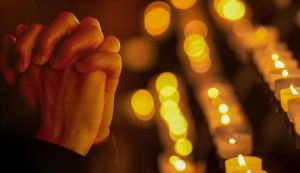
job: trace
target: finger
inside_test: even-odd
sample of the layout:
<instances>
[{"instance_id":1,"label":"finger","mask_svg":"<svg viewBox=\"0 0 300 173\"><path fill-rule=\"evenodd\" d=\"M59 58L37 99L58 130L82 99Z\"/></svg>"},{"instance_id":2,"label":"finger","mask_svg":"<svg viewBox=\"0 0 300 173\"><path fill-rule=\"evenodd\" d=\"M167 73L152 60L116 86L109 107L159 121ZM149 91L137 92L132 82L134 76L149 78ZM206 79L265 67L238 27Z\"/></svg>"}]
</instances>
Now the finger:
<instances>
[{"instance_id":1,"label":"finger","mask_svg":"<svg viewBox=\"0 0 300 173\"><path fill-rule=\"evenodd\" d=\"M121 71L122 64L121 63L121 58L119 54L117 53L105 52L101 52L103 53L96 53L88 57L81 60L75 64L76 69L80 72L83 73L87 73L101 70L107 72L107 75L111 76L117 74Z\"/></svg>"},{"instance_id":2,"label":"finger","mask_svg":"<svg viewBox=\"0 0 300 173\"><path fill-rule=\"evenodd\" d=\"M28 67L30 63L34 46L37 41L37 39L40 34L44 28L44 26L40 24L34 24L29 27L29 29L17 40L16 45L16 49L19 57L16 64L18 72L24 72Z\"/></svg>"},{"instance_id":3,"label":"finger","mask_svg":"<svg viewBox=\"0 0 300 173\"><path fill-rule=\"evenodd\" d=\"M13 68L10 67L10 63L12 51L14 47L16 40L12 35L7 35L3 36L1 45L0 56L0 68L3 75L9 85L11 86L13 85L15 80L15 76Z\"/></svg>"},{"instance_id":4,"label":"finger","mask_svg":"<svg viewBox=\"0 0 300 173\"><path fill-rule=\"evenodd\" d=\"M51 60L50 65L52 68L57 69L61 69L68 65L72 63L72 57L78 53L85 51L93 51L97 49L101 44L103 41L103 35L101 31L100 25L97 19L95 19L90 17L82 21L82 23L75 34L63 43L60 49L59 50L59 54Z\"/></svg>"},{"instance_id":5,"label":"finger","mask_svg":"<svg viewBox=\"0 0 300 173\"><path fill-rule=\"evenodd\" d=\"M18 25L16 29L16 33L15 33L17 40L20 36L21 38L21 34L22 36L29 28L29 27L23 24L19 24L21 25Z\"/></svg>"},{"instance_id":6,"label":"finger","mask_svg":"<svg viewBox=\"0 0 300 173\"><path fill-rule=\"evenodd\" d=\"M120 50L120 41L114 36L106 36L104 39L103 43L102 44L97 50L97 52L107 52L118 53Z\"/></svg>"},{"instance_id":7,"label":"finger","mask_svg":"<svg viewBox=\"0 0 300 173\"><path fill-rule=\"evenodd\" d=\"M75 15L69 12L64 12L59 15L49 26L41 35L38 46L37 45L37 50L35 54L33 59L33 63L40 65L47 63L50 58L52 55L54 50L57 43L62 40L65 36L69 35L75 31L78 27L79 26L79 22Z\"/></svg>"}]
</instances>

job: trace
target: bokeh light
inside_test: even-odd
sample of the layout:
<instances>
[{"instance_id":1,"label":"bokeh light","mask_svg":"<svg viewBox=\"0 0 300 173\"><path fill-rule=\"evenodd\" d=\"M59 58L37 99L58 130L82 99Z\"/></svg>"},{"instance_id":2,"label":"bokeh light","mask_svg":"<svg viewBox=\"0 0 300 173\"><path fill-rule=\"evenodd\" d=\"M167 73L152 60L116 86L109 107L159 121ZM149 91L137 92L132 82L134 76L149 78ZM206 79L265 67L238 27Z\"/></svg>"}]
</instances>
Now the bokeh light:
<instances>
[{"instance_id":1,"label":"bokeh light","mask_svg":"<svg viewBox=\"0 0 300 173\"><path fill-rule=\"evenodd\" d=\"M153 36L157 36L163 34L169 28L171 15L170 12L170 8L168 4L164 2L160 1L155 1L148 5L145 11L144 16L144 25L146 32Z\"/></svg>"},{"instance_id":2,"label":"bokeh light","mask_svg":"<svg viewBox=\"0 0 300 173\"><path fill-rule=\"evenodd\" d=\"M183 139L178 139L180 140L176 141L175 146L175 151L178 155L183 156L187 156L191 153L193 149L193 145L192 144L188 139L182 138Z\"/></svg>"},{"instance_id":3,"label":"bokeh light","mask_svg":"<svg viewBox=\"0 0 300 173\"><path fill-rule=\"evenodd\" d=\"M222 17L226 19L231 21L235 21L243 18L246 12L246 8L245 3L239 0L215 0L214 3L214 7L218 14Z\"/></svg>"},{"instance_id":4,"label":"bokeh light","mask_svg":"<svg viewBox=\"0 0 300 173\"><path fill-rule=\"evenodd\" d=\"M199 20L192 20L190 21L189 21L186 25L184 29L184 36L187 37L190 35L194 34L198 34L204 37L204 38L206 37L208 33L208 29L206 25L203 21Z\"/></svg>"},{"instance_id":5,"label":"bokeh light","mask_svg":"<svg viewBox=\"0 0 300 173\"><path fill-rule=\"evenodd\" d=\"M153 117L154 107L154 102L153 98L151 94L148 90L147 90L142 89L138 90L132 95L131 100L131 105L133 110L135 114L138 119L146 121L151 119Z\"/></svg>"},{"instance_id":6,"label":"bokeh light","mask_svg":"<svg viewBox=\"0 0 300 173\"><path fill-rule=\"evenodd\" d=\"M181 9L187 9L191 7L195 4L197 0L170 0L171 2L176 8Z\"/></svg>"},{"instance_id":7,"label":"bokeh light","mask_svg":"<svg viewBox=\"0 0 300 173\"><path fill-rule=\"evenodd\" d=\"M207 47L206 41L205 41L204 37L198 34L193 34L186 37L186 38L184 42L184 50L188 57L195 58L199 57L203 55Z\"/></svg>"},{"instance_id":8,"label":"bokeh light","mask_svg":"<svg viewBox=\"0 0 300 173\"><path fill-rule=\"evenodd\" d=\"M208 89L207 94L209 97L210 98L214 99L218 97L219 95L220 94L218 89L214 87L212 87Z\"/></svg>"}]
</instances>

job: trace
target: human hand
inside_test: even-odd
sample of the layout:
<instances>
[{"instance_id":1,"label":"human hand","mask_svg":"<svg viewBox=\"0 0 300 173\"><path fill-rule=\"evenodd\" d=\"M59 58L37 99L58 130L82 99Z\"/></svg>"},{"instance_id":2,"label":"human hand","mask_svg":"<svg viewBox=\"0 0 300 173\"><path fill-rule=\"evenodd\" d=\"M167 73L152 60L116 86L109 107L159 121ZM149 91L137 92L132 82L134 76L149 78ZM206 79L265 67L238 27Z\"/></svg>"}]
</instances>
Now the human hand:
<instances>
[{"instance_id":1,"label":"human hand","mask_svg":"<svg viewBox=\"0 0 300 173\"><path fill-rule=\"evenodd\" d=\"M103 37L97 20L89 17L84 19L79 23L74 15L70 13L63 13L53 22L47 27L37 24L27 27L22 25L17 28L17 41L11 36L6 36L2 47L1 56L1 70L9 85L18 85L18 92L29 106L35 111L40 108L42 116L41 126L36 135L38 139L63 146L80 154L85 155L93 143L103 140L109 133L109 128L113 111L114 94L117 86L121 68L121 61L118 53L120 46L118 40L114 37L106 37L103 42ZM18 53L17 64L18 74L10 65L8 55L16 43L16 48ZM56 45L61 42L61 46Z\"/></svg>"}]
</instances>

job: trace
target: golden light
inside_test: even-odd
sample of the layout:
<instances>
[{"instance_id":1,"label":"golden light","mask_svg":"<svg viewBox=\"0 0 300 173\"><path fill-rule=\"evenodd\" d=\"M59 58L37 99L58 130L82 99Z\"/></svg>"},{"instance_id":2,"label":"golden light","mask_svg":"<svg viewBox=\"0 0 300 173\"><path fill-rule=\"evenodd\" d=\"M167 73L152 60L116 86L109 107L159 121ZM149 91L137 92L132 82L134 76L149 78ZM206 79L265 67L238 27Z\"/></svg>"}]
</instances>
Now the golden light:
<instances>
[{"instance_id":1,"label":"golden light","mask_svg":"<svg viewBox=\"0 0 300 173\"><path fill-rule=\"evenodd\" d=\"M220 104L218 108L219 112L225 114L223 113L227 113L229 110L229 109L228 105L223 103L224 104Z\"/></svg>"},{"instance_id":2,"label":"golden light","mask_svg":"<svg viewBox=\"0 0 300 173\"><path fill-rule=\"evenodd\" d=\"M242 1L238 0L225 0L227 1L223 1L221 5L218 5L218 8L221 8L222 13L222 17L227 18L225 19L231 20L233 21L238 20L243 18L246 12L246 8L245 5Z\"/></svg>"},{"instance_id":3,"label":"golden light","mask_svg":"<svg viewBox=\"0 0 300 173\"><path fill-rule=\"evenodd\" d=\"M162 103L168 100L172 100L176 102L177 104L180 100L180 94L177 89L175 92L170 95L164 96L166 95L161 94L159 95L159 99L161 103Z\"/></svg>"},{"instance_id":4,"label":"golden light","mask_svg":"<svg viewBox=\"0 0 300 173\"><path fill-rule=\"evenodd\" d=\"M259 40L264 40L268 35L268 30L264 27L258 27L255 32L255 37Z\"/></svg>"},{"instance_id":5,"label":"golden light","mask_svg":"<svg viewBox=\"0 0 300 173\"><path fill-rule=\"evenodd\" d=\"M175 163L175 165L174 165L176 170L180 171L184 171L186 169L186 165L185 161L181 160L177 160Z\"/></svg>"},{"instance_id":6,"label":"golden light","mask_svg":"<svg viewBox=\"0 0 300 173\"><path fill-rule=\"evenodd\" d=\"M238 157L237 156L239 166L246 166L246 162L242 154L239 154Z\"/></svg>"},{"instance_id":7,"label":"golden light","mask_svg":"<svg viewBox=\"0 0 300 173\"><path fill-rule=\"evenodd\" d=\"M182 138L186 138L188 133L187 130L185 133L181 134L177 135L179 134L175 134L170 131L169 132L169 138L170 136L171 140L176 141Z\"/></svg>"},{"instance_id":8,"label":"golden light","mask_svg":"<svg viewBox=\"0 0 300 173\"><path fill-rule=\"evenodd\" d=\"M186 25L184 29L184 36L187 37L190 35L194 34L198 34L204 37L205 39L206 35L207 37L208 29L205 23L200 20L193 20L189 21Z\"/></svg>"},{"instance_id":9,"label":"golden light","mask_svg":"<svg viewBox=\"0 0 300 173\"><path fill-rule=\"evenodd\" d=\"M251 170L247 170L247 173L251 173Z\"/></svg>"},{"instance_id":10,"label":"golden light","mask_svg":"<svg viewBox=\"0 0 300 173\"><path fill-rule=\"evenodd\" d=\"M282 77L284 78L288 77L289 73L287 69L283 69L285 70L282 70Z\"/></svg>"},{"instance_id":11,"label":"golden light","mask_svg":"<svg viewBox=\"0 0 300 173\"><path fill-rule=\"evenodd\" d=\"M244 37L250 34L252 30L252 25L250 21L245 19L241 19L241 20L235 22L233 26L233 31L236 35L240 37Z\"/></svg>"},{"instance_id":12,"label":"golden light","mask_svg":"<svg viewBox=\"0 0 300 173\"><path fill-rule=\"evenodd\" d=\"M148 90L147 90L142 89L138 90L132 95L131 100L131 105L134 112L138 119L146 121L149 120L152 118L154 109L154 102L153 98L151 94Z\"/></svg>"},{"instance_id":13,"label":"golden light","mask_svg":"<svg viewBox=\"0 0 300 173\"><path fill-rule=\"evenodd\" d=\"M192 152L193 148L192 143L187 139L183 138L178 140L177 140L175 144L175 151L178 155L183 156L187 156Z\"/></svg>"},{"instance_id":14,"label":"golden light","mask_svg":"<svg viewBox=\"0 0 300 173\"><path fill-rule=\"evenodd\" d=\"M223 114L221 117L221 123L225 125L228 125L231 121L230 116L226 114Z\"/></svg>"},{"instance_id":15,"label":"golden light","mask_svg":"<svg viewBox=\"0 0 300 173\"><path fill-rule=\"evenodd\" d=\"M279 55L277 53L273 53L271 56L272 60L274 61L279 60Z\"/></svg>"},{"instance_id":16,"label":"golden light","mask_svg":"<svg viewBox=\"0 0 300 173\"><path fill-rule=\"evenodd\" d=\"M168 118L167 125L168 123L170 133L176 135L182 135L186 133L188 128L188 123L186 119L182 116L172 116L169 120Z\"/></svg>"},{"instance_id":17,"label":"golden light","mask_svg":"<svg viewBox=\"0 0 300 173\"><path fill-rule=\"evenodd\" d=\"M274 64L275 68L280 69L286 68L285 67L285 66L284 62L283 62L279 60L275 60Z\"/></svg>"},{"instance_id":18,"label":"golden light","mask_svg":"<svg viewBox=\"0 0 300 173\"><path fill-rule=\"evenodd\" d=\"M179 107L175 107L171 108L161 106L160 109L160 114L165 121L169 121L173 116L181 116L181 114L182 114L180 109Z\"/></svg>"},{"instance_id":19,"label":"golden light","mask_svg":"<svg viewBox=\"0 0 300 173\"><path fill-rule=\"evenodd\" d=\"M177 156L173 156L175 155L169 157L169 162L171 165L175 165L176 161L181 159Z\"/></svg>"},{"instance_id":20,"label":"golden light","mask_svg":"<svg viewBox=\"0 0 300 173\"><path fill-rule=\"evenodd\" d=\"M184 43L184 50L188 57L192 57L193 58L198 57L203 55L207 47L206 41L205 41L204 37L198 34L192 34L185 38Z\"/></svg>"},{"instance_id":21,"label":"golden light","mask_svg":"<svg viewBox=\"0 0 300 173\"><path fill-rule=\"evenodd\" d=\"M158 54L156 45L148 38L143 36L139 36L141 37L135 37L128 40L124 43L123 42L121 51L122 59L122 63L123 61L125 67L131 71L139 72L146 71L153 67L156 61L158 56L156 55ZM140 50L141 51L136 51L136 50Z\"/></svg>"},{"instance_id":22,"label":"golden light","mask_svg":"<svg viewBox=\"0 0 300 173\"><path fill-rule=\"evenodd\" d=\"M201 59L201 57L198 59L202 60L202 61L203 62L199 62L192 60L194 59L190 59L190 65L192 70L197 73L203 73L207 72L210 68L211 67L211 63L212 63L210 58L209 56L205 56L205 57L202 58L204 59Z\"/></svg>"},{"instance_id":23,"label":"golden light","mask_svg":"<svg viewBox=\"0 0 300 173\"><path fill-rule=\"evenodd\" d=\"M292 83L290 86L291 93L294 95L299 95L299 93L294 87Z\"/></svg>"},{"instance_id":24,"label":"golden light","mask_svg":"<svg viewBox=\"0 0 300 173\"><path fill-rule=\"evenodd\" d=\"M181 9L187 9L193 6L197 0L171 0L171 2L176 8Z\"/></svg>"},{"instance_id":25,"label":"golden light","mask_svg":"<svg viewBox=\"0 0 300 173\"><path fill-rule=\"evenodd\" d=\"M172 86L166 86L164 87L159 90L159 94L164 97L169 97L176 93L177 90L178 89Z\"/></svg>"},{"instance_id":26,"label":"golden light","mask_svg":"<svg viewBox=\"0 0 300 173\"><path fill-rule=\"evenodd\" d=\"M233 138L230 138L228 142L231 144L235 144L236 142L237 141Z\"/></svg>"},{"instance_id":27,"label":"golden light","mask_svg":"<svg viewBox=\"0 0 300 173\"><path fill-rule=\"evenodd\" d=\"M168 28L170 24L170 16L171 18L170 12L170 8L168 4L164 2L160 1L155 1L148 5L145 11L144 16L144 25L146 32L153 36L157 36L163 34Z\"/></svg>"},{"instance_id":28,"label":"golden light","mask_svg":"<svg viewBox=\"0 0 300 173\"><path fill-rule=\"evenodd\" d=\"M218 97L219 95L220 94L218 89L214 87L212 87L208 89L207 93L208 97L214 99Z\"/></svg>"},{"instance_id":29,"label":"golden light","mask_svg":"<svg viewBox=\"0 0 300 173\"><path fill-rule=\"evenodd\" d=\"M157 78L155 84L156 90L158 91L165 90L162 88L166 87L170 87L169 86L173 87L177 89L178 85L178 81L177 77L172 73L170 72L163 72L165 73L161 73Z\"/></svg>"}]
</instances>

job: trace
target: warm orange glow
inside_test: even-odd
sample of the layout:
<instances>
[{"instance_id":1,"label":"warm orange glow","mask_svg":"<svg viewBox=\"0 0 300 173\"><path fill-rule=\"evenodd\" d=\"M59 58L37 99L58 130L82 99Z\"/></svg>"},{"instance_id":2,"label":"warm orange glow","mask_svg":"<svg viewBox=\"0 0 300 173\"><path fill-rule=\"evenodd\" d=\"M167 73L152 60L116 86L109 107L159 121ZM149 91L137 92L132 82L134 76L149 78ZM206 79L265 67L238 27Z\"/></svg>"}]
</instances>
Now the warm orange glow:
<instances>
[{"instance_id":1,"label":"warm orange glow","mask_svg":"<svg viewBox=\"0 0 300 173\"><path fill-rule=\"evenodd\" d=\"M238 157L237 156L239 166L246 166L246 162L242 154L239 154Z\"/></svg>"},{"instance_id":2,"label":"warm orange glow","mask_svg":"<svg viewBox=\"0 0 300 173\"><path fill-rule=\"evenodd\" d=\"M246 10L245 5L242 1L238 0L227 0L223 7L223 14L226 19L231 20L238 20L242 18L245 14Z\"/></svg>"},{"instance_id":3,"label":"warm orange glow","mask_svg":"<svg viewBox=\"0 0 300 173\"><path fill-rule=\"evenodd\" d=\"M184 161L177 156L170 156L169 159L169 163L173 166L174 166L175 169L179 171L182 171L186 169L186 165L185 161Z\"/></svg>"},{"instance_id":4,"label":"warm orange glow","mask_svg":"<svg viewBox=\"0 0 300 173\"><path fill-rule=\"evenodd\" d=\"M193 71L197 73L203 73L207 72L210 68L211 67L211 63L212 63L210 58L209 56L205 56L204 59L201 59L201 56L199 59L203 62L199 62L192 60L194 59L190 59L190 65Z\"/></svg>"},{"instance_id":5,"label":"warm orange glow","mask_svg":"<svg viewBox=\"0 0 300 173\"><path fill-rule=\"evenodd\" d=\"M192 20L188 22L184 29L184 33L185 37L189 37L187 36L194 34L198 34L204 37L204 39L207 35L208 31L206 24L200 20Z\"/></svg>"},{"instance_id":6,"label":"warm orange glow","mask_svg":"<svg viewBox=\"0 0 300 173\"><path fill-rule=\"evenodd\" d=\"M229 109L228 105L223 103L224 104L220 104L218 108L219 112L222 113L226 113L230 110Z\"/></svg>"},{"instance_id":7,"label":"warm orange glow","mask_svg":"<svg viewBox=\"0 0 300 173\"><path fill-rule=\"evenodd\" d=\"M169 72L166 72L162 73L157 77L155 85L157 91L165 90L162 88L167 87L171 87L169 86L176 88L178 87L178 82L177 78L173 73Z\"/></svg>"},{"instance_id":8,"label":"warm orange glow","mask_svg":"<svg viewBox=\"0 0 300 173\"><path fill-rule=\"evenodd\" d=\"M255 32L255 35L258 40L264 40L268 35L268 30L264 27L258 27Z\"/></svg>"},{"instance_id":9,"label":"warm orange glow","mask_svg":"<svg viewBox=\"0 0 300 173\"><path fill-rule=\"evenodd\" d=\"M233 138L230 138L228 142L231 144L235 144L236 142L237 141Z\"/></svg>"},{"instance_id":10,"label":"warm orange glow","mask_svg":"<svg viewBox=\"0 0 300 173\"><path fill-rule=\"evenodd\" d=\"M241 19L243 20L240 20L234 23L233 27L233 31L236 35L240 37L244 37L250 34L252 30L252 25L250 21L245 19Z\"/></svg>"},{"instance_id":11,"label":"warm orange glow","mask_svg":"<svg viewBox=\"0 0 300 173\"><path fill-rule=\"evenodd\" d=\"M178 139L180 140L176 141L175 146L175 151L178 155L183 156L187 156L192 152L193 148L192 144L188 139L182 138L183 139Z\"/></svg>"},{"instance_id":12,"label":"warm orange glow","mask_svg":"<svg viewBox=\"0 0 300 173\"><path fill-rule=\"evenodd\" d=\"M251 170L247 170L247 173L251 173Z\"/></svg>"},{"instance_id":13,"label":"warm orange glow","mask_svg":"<svg viewBox=\"0 0 300 173\"><path fill-rule=\"evenodd\" d=\"M172 100L178 103L180 100L180 95L177 89L175 92L170 95L165 96L162 94L159 95L159 99L162 104L163 102L168 100Z\"/></svg>"},{"instance_id":14,"label":"warm orange glow","mask_svg":"<svg viewBox=\"0 0 300 173\"><path fill-rule=\"evenodd\" d=\"M156 1L147 6L144 15L144 26L146 30L150 35L157 36L163 34L168 28L170 24L170 8L168 4L164 2L160 1Z\"/></svg>"},{"instance_id":15,"label":"warm orange glow","mask_svg":"<svg viewBox=\"0 0 300 173\"><path fill-rule=\"evenodd\" d=\"M294 87L292 83L290 86L291 93L294 95L299 95L299 93Z\"/></svg>"},{"instance_id":16,"label":"warm orange glow","mask_svg":"<svg viewBox=\"0 0 300 173\"><path fill-rule=\"evenodd\" d=\"M193 6L197 0L171 0L171 2L176 8L181 9L187 9Z\"/></svg>"},{"instance_id":17,"label":"warm orange glow","mask_svg":"<svg viewBox=\"0 0 300 173\"><path fill-rule=\"evenodd\" d=\"M132 95L131 100L131 105L134 112L137 117L138 118L142 120L149 120L152 118L154 109L154 102L153 98L151 94L148 90L147 90L142 89L138 90Z\"/></svg>"},{"instance_id":18,"label":"warm orange glow","mask_svg":"<svg viewBox=\"0 0 300 173\"><path fill-rule=\"evenodd\" d=\"M179 107L170 107L172 108L161 106L160 109L160 114L165 121L169 121L173 116L180 116L182 115L181 111Z\"/></svg>"},{"instance_id":19,"label":"warm orange glow","mask_svg":"<svg viewBox=\"0 0 300 173\"><path fill-rule=\"evenodd\" d=\"M275 68L280 69L281 69L285 68L285 64L281 61L280 60L276 60L274 63Z\"/></svg>"},{"instance_id":20,"label":"warm orange glow","mask_svg":"<svg viewBox=\"0 0 300 173\"><path fill-rule=\"evenodd\" d=\"M198 34L194 34L187 36L184 42L184 50L187 55L192 58L194 58L199 57L203 55L207 47L206 41L205 41L204 37Z\"/></svg>"},{"instance_id":21,"label":"warm orange glow","mask_svg":"<svg viewBox=\"0 0 300 173\"><path fill-rule=\"evenodd\" d=\"M225 125L228 125L229 124L231 120L229 115L225 114L224 113L221 117L221 123Z\"/></svg>"},{"instance_id":22,"label":"warm orange glow","mask_svg":"<svg viewBox=\"0 0 300 173\"><path fill-rule=\"evenodd\" d=\"M164 87L159 90L159 94L164 97L169 97L176 93L177 90L178 89L172 86L166 86Z\"/></svg>"},{"instance_id":23,"label":"warm orange glow","mask_svg":"<svg viewBox=\"0 0 300 173\"><path fill-rule=\"evenodd\" d=\"M279 60L279 55L277 53L273 53L271 56L272 60L274 61Z\"/></svg>"},{"instance_id":24,"label":"warm orange glow","mask_svg":"<svg viewBox=\"0 0 300 173\"><path fill-rule=\"evenodd\" d=\"M288 77L289 73L287 69L283 69L285 70L282 70L282 77L284 78Z\"/></svg>"},{"instance_id":25,"label":"warm orange glow","mask_svg":"<svg viewBox=\"0 0 300 173\"><path fill-rule=\"evenodd\" d=\"M213 87L212 87L208 89L207 93L208 97L214 99L218 97L219 95L219 90L217 88Z\"/></svg>"}]
</instances>

